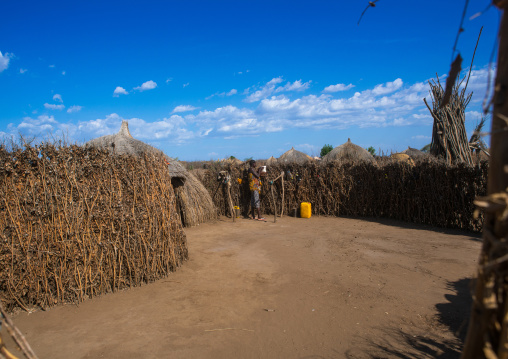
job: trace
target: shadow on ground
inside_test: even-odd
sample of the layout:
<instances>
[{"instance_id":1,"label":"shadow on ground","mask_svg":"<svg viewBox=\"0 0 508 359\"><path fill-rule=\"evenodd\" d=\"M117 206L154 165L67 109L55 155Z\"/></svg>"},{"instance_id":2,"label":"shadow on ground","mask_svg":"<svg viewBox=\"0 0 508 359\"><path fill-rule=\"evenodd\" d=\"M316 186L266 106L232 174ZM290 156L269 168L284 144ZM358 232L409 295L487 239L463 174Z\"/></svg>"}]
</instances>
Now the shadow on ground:
<instances>
[{"instance_id":1,"label":"shadow on ground","mask_svg":"<svg viewBox=\"0 0 508 359\"><path fill-rule=\"evenodd\" d=\"M382 224L387 226L403 228L407 229L431 231L441 233L448 235L458 235L463 236L465 235L470 237L469 239L476 242L482 242L482 233L470 231L463 229L443 228L429 225L425 224L411 223L389 218L360 217L349 216L342 218L347 218L356 219L369 222Z\"/></svg>"},{"instance_id":2,"label":"shadow on ground","mask_svg":"<svg viewBox=\"0 0 508 359\"><path fill-rule=\"evenodd\" d=\"M446 294L444 302L435 305L438 312L436 316L422 325L415 326L399 325L399 323L391 323L390 327L380 328L381 335L374 338L363 338L359 339L366 341L368 349L361 352L352 348L345 352L346 359L363 358L380 359L385 358L418 359L436 358L441 359L455 359L460 357L467 330L472 301L470 288L471 280L465 278L446 284L455 294Z\"/></svg>"}]
</instances>

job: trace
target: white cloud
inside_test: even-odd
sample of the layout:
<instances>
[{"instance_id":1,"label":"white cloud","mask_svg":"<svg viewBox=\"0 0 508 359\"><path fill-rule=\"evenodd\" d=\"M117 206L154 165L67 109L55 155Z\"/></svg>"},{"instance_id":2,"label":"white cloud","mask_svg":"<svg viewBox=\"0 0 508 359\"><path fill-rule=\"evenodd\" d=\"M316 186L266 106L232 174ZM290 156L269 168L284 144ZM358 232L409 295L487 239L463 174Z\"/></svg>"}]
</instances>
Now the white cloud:
<instances>
[{"instance_id":1,"label":"white cloud","mask_svg":"<svg viewBox=\"0 0 508 359\"><path fill-rule=\"evenodd\" d=\"M296 81L291 84L289 81L285 86L281 87L278 87L275 89L275 93L281 92L294 91L303 91L309 88L311 81L304 83L302 83L300 79Z\"/></svg>"},{"instance_id":2,"label":"white cloud","mask_svg":"<svg viewBox=\"0 0 508 359\"><path fill-rule=\"evenodd\" d=\"M184 85L183 83L183 88L187 87L188 85L189 87L189 83L185 83Z\"/></svg>"},{"instance_id":3,"label":"white cloud","mask_svg":"<svg viewBox=\"0 0 508 359\"><path fill-rule=\"evenodd\" d=\"M2 55L2 53L0 50L0 72L2 72L8 68L10 60L13 56L13 54L9 53L5 53L5 55Z\"/></svg>"},{"instance_id":4,"label":"white cloud","mask_svg":"<svg viewBox=\"0 0 508 359\"><path fill-rule=\"evenodd\" d=\"M55 65L49 65L49 68L55 68Z\"/></svg>"},{"instance_id":5,"label":"white cloud","mask_svg":"<svg viewBox=\"0 0 508 359\"><path fill-rule=\"evenodd\" d=\"M496 68L495 64L492 64L490 71L490 89L488 81L489 74L489 70L488 66L484 66L483 68L479 69L473 69L471 73L467 87L466 93L474 92L471 101L473 103L483 103L484 100L487 93L492 97L494 90L494 84L495 80ZM462 77L467 76L469 69L465 69L462 73ZM461 89L466 85L467 78L461 83Z\"/></svg>"},{"instance_id":6,"label":"white cloud","mask_svg":"<svg viewBox=\"0 0 508 359\"><path fill-rule=\"evenodd\" d=\"M215 136L222 135L226 138L237 138L241 136L253 136L261 133L281 131L291 128L336 129L345 129L352 126L363 128L370 127L403 126L432 121L428 114L420 113L424 108L423 99L428 92L428 86L423 83L418 83L404 87L401 79L374 86L370 89L359 91L348 97L335 98L328 94L302 96L295 99L291 99L285 95L263 97L270 93L278 93L278 89L286 86L276 86L282 82L282 78L274 78L268 83L250 95L247 100L261 99L256 108L238 108L234 106L224 106L212 111L204 110L195 115L188 115L184 117L187 122L199 128L214 128L210 135ZM303 84L297 82L286 85L288 89L300 88Z\"/></svg>"},{"instance_id":7,"label":"white cloud","mask_svg":"<svg viewBox=\"0 0 508 359\"><path fill-rule=\"evenodd\" d=\"M279 86L279 84L283 82L282 76L271 80L258 90L248 96L244 101L248 103L256 102L266 98L270 96L274 93L286 92L293 91L303 91L309 88L311 81L306 82L304 83L300 80L295 81L292 83L288 82L285 86ZM244 91L244 94L250 94L250 87Z\"/></svg>"},{"instance_id":8,"label":"white cloud","mask_svg":"<svg viewBox=\"0 0 508 359\"><path fill-rule=\"evenodd\" d=\"M186 122L180 115L173 115L167 118L153 122L147 122L139 118L126 119L115 113L111 113L106 118L80 122L78 128L81 133L86 133L90 138L117 133L120 128L122 120L127 120L129 124L129 130L133 137L137 139L142 140L149 143L153 141L169 140L175 143L180 143L191 140L201 135L185 127Z\"/></svg>"},{"instance_id":9,"label":"white cloud","mask_svg":"<svg viewBox=\"0 0 508 359\"><path fill-rule=\"evenodd\" d=\"M178 144L206 137L230 139L244 137L254 137L264 133L283 131L290 129L327 130L355 128L406 126L424 126L431 129L432 119L422 100L428 95L429 87L425 81L405 85L401 79L376 85L351 93L346 92L309 94L293 93L289 94L282 91L296 91L308 86L300 81L288 82L279 77L259 86L247 89L247 97L256 98L258 102L240 107L231 105L201 110L191 105L181 105L174 108L170 116L153 122L148 122L139 118L128 119L131 132L134 137L152 144L172 143ZM105 117L79 123L74 125L45 122L40 122L40 128L51 126L53 130L67 127L82 138L86 136L90 138L118 132L122 119L120 115L114 113ZM486 69L472 71L470 85L479 86L486 83ZM476 107L468 107L467 120L477 117L481 112L477 103ZM35 131L33 120L24 120L22 125ZM228 96L231 91L213 95ZM75 110L73 106L68 108L69 112ZM122 87L120 93L127 93Z\"/></svg>"},{"instance_id":10,"label":"white cloud","mask_svg":"<svg viewBox=\"0 0 508 359\"><path fill-rule=\"evenodd\" d=\"M392 123L395 126L407 126L412 124L411 122L404 118L395 118Z\"/></svg>"},{"instance_id":11,"label":"white cloud","mask_svg":"<svg viewBox=\"0 0 508 359\"><path fill-rule=\"evenodd\" d=\"M173 110L172 113L187 112L192 111L197 109L199 108L189 105L178 105L180 106L176 106Z\"/></svg>"},{"instance_id":12,"label":"white cloud","mask_svg":"<svg viewBox=\"0 0 508 359\"><path fill-rule=\"evenodd\" d=\"M66 107L62 104L58 104L60 105L54 104L45 103L44 106L46 109L57 110L62 110Z\"/></svg>"},{"instance_id":13,"label":"white cloud","mask_svg":"<svg viewBox=\"0 0 508 359\"><path fill-rule=\"evenodd\" d=\"M17 132L29 135L39 135L45 132L49 132L53 133L57 129L59 129L59 125L53 116L41 115L35 119L28 117L23 118L22 122L18 125L14 126L10 123L9 127L13 132Z\"/></svg>"},{"instance_id":14,"label":"white cloud","mask_svg":"<svg viewBox=\"0 0 508 359\"><path fill-rule=\"evenodd\" d=\"M56 94L53 96L53 100L55 101L59 101L59 102L63 103L63 102L62 98L60 94Z\"/></svg>"},{"instance_id":15,"label":"white cloud","mask_svg":"<svg viewBox=\"0 0 508 359\"><path fill-rule=\"evenodd\" d=\"M173 80L172 78L168 78L167 80L166 78L166 82L165 80L166 84L167 84Z\"/></svg>"},{"instance_id":16,"label":"white cloud","mask_svg":"<svg viewBox=\"0 0 508 359\"><path fill-rule=\"evenodd\" d=\"M61 73L62 75L66 75L66 71L62 71Z\"/></svg>"},{"instance_id":17,"label":"white cloud","mask_svg":"<svg viewBox=\"0 0 508 359\"><path fill-rule=\"evenodd\" d=\"M398 78L392 82L388 82L384 84L380 84L374 87L375 88L371 91L376 95L382 95L390 93L395 91L399 89L403 84L402 79Z\"/></svg>"},{"instance_id":18,"label":"white cloud","mask_svg":"<svg viewBox=\"0 0 508 359\"><path fill-rule=\"evenodd\" d=\"M107 115L105 119L98 119L78 122L77 127L79 133L88 135L88 137L93 138L117 133L119 131L123 118L115 113Z\"/></svg>"},{"instance_id":19,"label":"white cloud","mask_svg":"<svg viewBox=\"0 0 508 359\"><path fill-rule=\"evenodd\" d=\"M140 86L133 88L136 90L143 91L155 89L157 86L156 82L150 80L146 82L145 82Z\"/></svg>"},{"instance_id":20,"label":"white cloud","mask_svg":"<svg viewBox=\"0 0 508 359\"><path fill-rule=\"evenodd\" d=\"M422 140L431 140L432 138L431 136L423 135L415 135L417 136L412 136L411 139Z\"/></svg>"},{"instance_id":21,"label":"white cloud","mask_svg":"<svg viewBox=\"0 0 508 359\"><path fill-rule=\"evenodd\" d=\"M277 85L283 81L284 80L280 77L276 78L274 78L264 85L261 89L256 91L245 99L245 103L246 102L250 103L258 101L271 95L274 91Z\"/></svg>"},{"instance_id":22,"label":"white cloud","mask_svg":"<svg viewBox=\"0 0 508 359\"><path fill-rule=\"evenodd\" d=\"M427 110L427 113L425 114L412 114L412 117L420 122L425 123L433 123L433 118Z\"/></svg>"},{"instance_id":23,"label":"white cloud","mask_svg":"<svg viewBox=\"0 0 508 359\"><path fill-rule=\"evenodd\" d=\"M73 105L68 108L67 113L72 113L81 111L82 107L82 106L77 105Z\"/></svg>"},{"instance_id":24,"label":"white cloud","mask_svg":"<svg viewBox=\"0 0 508 359\"><path fill-rule=\"evenodd\" d=\"M354 87L354 85L352 84L347 85L343 84L338 84L334 85L326 86L322 92L327 93L331 93L349 90L350 89Z\"/></svg>"},{"instance_id":25,"label":"white cloud","mask_svg":"<svg viewBox=\"0 0 508 359\"><path fill-rule=\"evenodd\" d=\"M20 74L23 74L29 70L21 68L20 68L19 72L20 70Z\"/></svg>"},{"instance_id":26,"label":"white cloud","mask_svg":"<svg viewBox=\"0 0 508 359\"><path fill-rule=\"evenodd\" d=\"M115 88L113 95L113 97L119 97L121 94L126 95L129 93L122 87L119 86Z\"/></svg>"},{"instance_id":27,"label":"white cloud","mask_svg":"<svg viewBox=\"0 0 508 359\"><path fill-rule=\"evenodd\" d=\"M235 89L233 89L228 92L223 92L219 93L219 92L213 94L207 97L205 97L205 100L208 100L216 96L220 97L231 96L237 94L238 91Z\"/></svg>"}]
</instances>

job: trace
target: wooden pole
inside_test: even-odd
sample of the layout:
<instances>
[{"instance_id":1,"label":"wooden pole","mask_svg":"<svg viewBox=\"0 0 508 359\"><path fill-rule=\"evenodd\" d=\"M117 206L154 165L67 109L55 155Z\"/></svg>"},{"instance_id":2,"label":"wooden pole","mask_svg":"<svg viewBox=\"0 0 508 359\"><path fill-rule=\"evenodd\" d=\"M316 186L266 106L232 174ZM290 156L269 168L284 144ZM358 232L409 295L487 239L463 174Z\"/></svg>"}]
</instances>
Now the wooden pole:
<instances>
[{"instance_id":1,"label":"wooden pole","mask_svg":"<svg viewBox=\"0 0 508 359\"><path fill-rule=\"evenodd\" d=\"M284 200L284 172L281 172L282 184L282 194L281 217L283 216L284 208L284 203L285 205Z\"/></svg>"},{"instance_id":2,"label":"wooden pole","mask_svg":"<svg viewBox=\"0 0 508 359\"><path fill-rule=\"evenodd\" d=\"M233 222L237 221L236 220L236 215L232 201L231 193L230 191L231 185L231 181L229 180L228 179L227 186L228 199L231 215L232 213Z\"/></svg>"},{"instance_id":3,"label":"wooden pole","mask_svg":"<svg viewBox=\"0 0 508 359\"><path fill-rule=\"evenodd\" d=\"M276 203L274 195L273 184L271 184L271 192L272 198L274 205L274 223L276 223L276 219L277 213Z\"/></svg>"},{"instance_id":4,"label":"wooden pole","mask_svg":"<svg viewBox=\"0 0 508 359\"><path fill-rule=\"evenodd\" d=\"M508 236L508 218L502 213L507 211L508 203L507 189L508 185L508 28L508 20L505 10L508 6L507 0L494 0L493 3L503 11L502 19L499 31L499 46L492 121L491 140L491 154L489 167L487 191L489 196L474 202L486 211L483 227L483 244L479 262L476 286L473 296L473 303L468 332L461 359L483 358L508 358L508 288L505 284L508 271L506 260L508 253L508 245L505 240Z\"/></svg>"}]
</instances>

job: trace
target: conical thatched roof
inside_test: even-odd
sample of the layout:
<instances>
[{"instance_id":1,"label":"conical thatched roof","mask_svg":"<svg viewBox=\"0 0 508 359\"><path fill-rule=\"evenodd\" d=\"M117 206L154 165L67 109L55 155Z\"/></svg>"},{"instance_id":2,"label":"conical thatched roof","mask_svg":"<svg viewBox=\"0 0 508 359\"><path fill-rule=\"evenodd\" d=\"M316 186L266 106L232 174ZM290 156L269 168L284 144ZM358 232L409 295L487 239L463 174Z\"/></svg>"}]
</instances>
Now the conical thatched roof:
<instances>
[{"instance_id":1,"label":"conical thatched roof","mask_svg":"<svg viewBox=\"0 0 508 359\"><path fill-rule=\"evenodd\" d=\"M186 179L185 173L188 171L177 161L162 153L163 152L143 142L133 138L128 128L128 122L124 120L121 125L120 131L116 134L112 135L106 135L89 141L84 145L103 148L107 149L116 154L128 154L137 156L141 156L145 153L163 154L167 162L171 177L176 177Z\"/></svg>"},{"instance_id":2,"label":"conical thatched roof","mask_svg":"<svg viewBox=\"0 0 508 359\"><path fill-rule=\"evenodd\" d=\"M209 193L200 181L189 172L177 161L169 157L159 150L132 137L129 131L127 121L122 121L121 129L117 134L104 136L89 141L84 145L107 149L113 153L118 154L127 154L136 156L140 156L147 153L151 153L164 156L168 167L176 197L177 210L181 217L182 224L187 227L196 225L216 218L216 209L211 198Z\"/></svg>"},{"instance_id":3,"label":"conical thatched roof","mask_svg":"<svg viewBox=\"0 0 508 359\"><path fill-rule=\"evenodd\" d=\"M415 159L425 157L426 155L425 153L419 150L408 146L408 149L407 149L401 152L405 154L406 154L412 158Z\"/></svg>"},{"instance_id":4,"label":"conical thatched roof","mask_svg":"<svg viewBox=\"0 0 508 359\"><path fill-rule=\"evenodd\" d=\"M322 162L325 163L337 160L344 161L361 161L374 162L374 157L365 149L351 142L349 138L347 142L341 145L336 147L326 155L322 158Z\"/></svg>"},{"instance_id":5,"label":"conical thatched roof","mask_svg":"<svg viewBox=\"0 0 508 359\"><path fill-rule=\"evenodd\" d=\"M278 158L277 163L283 164L294 163L302 164L313 160L312 157L311 157L304 153L296 150L292 147L291 149L283 154Z\"/></svg>"},{"instance_id":6,"label":"conical thatched roof","mask_svg":"<svg viewBox=\"0 0 508 359\"><path fill-rule=\"evenodd\" d=\"M271 156L266 162L266 164L267 166L274 165L277 163L277 159L275 157Z\"/></svg>"}]
</instances>

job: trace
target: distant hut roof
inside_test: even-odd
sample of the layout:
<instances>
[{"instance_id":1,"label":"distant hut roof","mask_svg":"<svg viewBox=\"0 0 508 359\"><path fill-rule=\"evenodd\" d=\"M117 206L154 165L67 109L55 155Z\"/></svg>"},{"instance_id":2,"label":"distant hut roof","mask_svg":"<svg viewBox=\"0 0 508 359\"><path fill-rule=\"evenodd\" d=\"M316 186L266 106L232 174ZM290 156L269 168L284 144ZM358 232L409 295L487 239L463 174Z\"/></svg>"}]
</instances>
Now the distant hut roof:
<instances>
[{"instance_id":1,"label":"distant hut roof","mask_svg":"<svg viewBox=\"0 0 508 359\"><path fill-rule=\"evenodd\" d=\"M300 164L305 163L309 161L312 161L312 157L311 157L304 153L296 150L292 147L291 149L280 156L277 161L279 163L284 163L282 164L291 163L296 163Z\"/></svg>"},{"instance_id":2,"label":"distant hut roof","mask_svg":"<svg viewBox=\"0 0 508 359\"><path fill-rule=\"evenodd\" d=\"M391 158L399 162L407 163L412 166L416 165L415 164L413 160L408 154L402 152L400 153L394 153L390 155Z\"/></svg>"},{"instance_id":3,"label":"distant hut roof","mask_svg":"<svg viewBox=\"0 0 508 359\"><path fill-rule=\"evenodd\" d=\"M402 153L406 154L412 158L414 159L424 157L426 156L426 154L418 149L412 148L408 146L408 150L407 148L404 152L403 150Z\"/></svg>"},{"instance_id":4,"label":"distant hut roof","mask_svg":"<svg viewBox=\"0 0 508 359\"><path fill-rule=\"evenodd\" d=\"M140 156L146 153L151 153L164 156L168 164L169 175L172 177L172 183L176 195L177 211L180 214L183 225L187 227L196 225L216 218L216 208L209 193L200 181L183 167L179 162L166 155L161 151L132 137L129 131L127 121L122 121L121 129L117 134L103 136L92 140L86 143L85 146L92 146L106 149L116 154L127 154Z\"/></svg>"},{"instance_id":5,"label":"distant hut roof","mask_svg":"<svg viewBox=\"0 0 508 359\"><path fill-rule=\"evenodd\" d=\"M341 145L336 147L321 159L324 163L333 161L337 160L346 161L362 161L373 162L374 158L367 150L351 142L349 137L347 142Z\"/></svg>"},{"instance_id":6,"label":"distant hut roof","mask_svg":"<svg viewBox=\"0 0 508 359\"><path fill-rule=\"evenodd\" d=\"M277 159L274 157L272 156L266 161L266 165L271 166L269 165L273 165L277 163Z\"/></svg>"},{"instance_id":7,"label":"distant hut roof","mask_svg":"<svg viewBox=\"0 0 508 359\"><path fill-rule=\"evenodd\" d=\"M243 164L243 161L240 160L236 158L228 158L223 161L230 164L232 164L234 166L238 166Z\"/></svg>"},{"instance_id":8,"label":"distant hut roof","mask_svg":"<svg viewBox=\"0 0 508 359\"><path fill-rule=\"evenodd\" d=\"M176 177L184 179L186 178L186 170L179 162L166 155L160 150L143 142L133 138L128 128L128 122L124 120L121 125L120 131L116 134L112 135L106 135L89 141L84 145L107 149L112 152L118 154L127 154L139 156L143 155L145 153L162 154L168 163L168 167L171 177Z\"/></svg>"}]
</instances>

